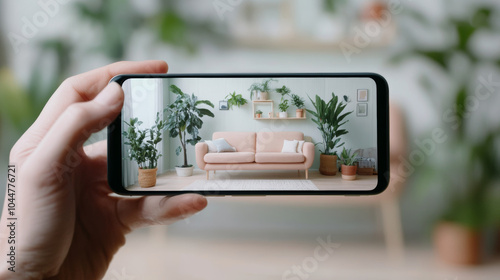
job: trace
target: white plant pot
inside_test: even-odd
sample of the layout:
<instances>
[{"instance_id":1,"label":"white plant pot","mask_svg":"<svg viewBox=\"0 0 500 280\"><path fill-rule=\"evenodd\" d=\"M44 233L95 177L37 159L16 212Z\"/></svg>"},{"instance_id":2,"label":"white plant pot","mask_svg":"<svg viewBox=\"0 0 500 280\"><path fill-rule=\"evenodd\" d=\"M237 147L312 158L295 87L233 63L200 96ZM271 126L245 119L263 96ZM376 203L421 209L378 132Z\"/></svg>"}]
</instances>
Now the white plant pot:
<instances>
[{"instance_id":1,"label":"white plant pot","mask_svg":"<svg viewBox=\"0 0 500 280\"><path fill-rule=\"evenodd\" d=\"M287 118L287 112L279 112L279 118Z\"/></svg>"},{"instance_id":2,"label":"white plant pot","mask_svg":"<svg viewBox=\"0 0 500 280\"><path fill-rule=\"evenodd\" d=\"M194 166L190 166L192 167L175 167L176 169L177 176L182 177L187 177L192 176L193 172Z\"/></svg>"}]
</instances>

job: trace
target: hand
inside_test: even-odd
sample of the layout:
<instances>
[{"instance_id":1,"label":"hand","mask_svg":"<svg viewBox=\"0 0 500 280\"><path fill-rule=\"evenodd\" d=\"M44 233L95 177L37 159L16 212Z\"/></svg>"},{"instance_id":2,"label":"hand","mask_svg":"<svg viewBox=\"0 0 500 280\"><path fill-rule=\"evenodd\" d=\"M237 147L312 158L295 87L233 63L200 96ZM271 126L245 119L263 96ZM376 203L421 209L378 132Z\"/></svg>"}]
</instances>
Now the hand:
<instances>
[{"instance_id":1,"label":"hand","mask_svg":"<svg viewBox=\"0 0 500 280\"><path fill-rule=\"evenodd\" d=\"M198 212L206 206L207 202L203 195L189 194L171 197L150 196L138 198L123 198L108 196L111 192L107 182L106 143L102 142L83 147L90 134L106 127L119 113L123 105L123 91L117 83L107 83L114 75L129 73L165 73L169 67L162 61L147 61L143 62L120 62L72 77L64 81L48 102L39 117L13 147L10 154L10 162L16 165L17 172L16 199L17 232L16 239L16 272L7 271L8 265L4 259L0 262L0 279L44 279L50 277L58 279L99 279L103 277L113 256L125 242L124 235L139 227L156 224L169 224ZM1 258L6 258L8 246L7 240L8 236L6 202L2 214L0 233Z\"/></svg>"}]
</instances>

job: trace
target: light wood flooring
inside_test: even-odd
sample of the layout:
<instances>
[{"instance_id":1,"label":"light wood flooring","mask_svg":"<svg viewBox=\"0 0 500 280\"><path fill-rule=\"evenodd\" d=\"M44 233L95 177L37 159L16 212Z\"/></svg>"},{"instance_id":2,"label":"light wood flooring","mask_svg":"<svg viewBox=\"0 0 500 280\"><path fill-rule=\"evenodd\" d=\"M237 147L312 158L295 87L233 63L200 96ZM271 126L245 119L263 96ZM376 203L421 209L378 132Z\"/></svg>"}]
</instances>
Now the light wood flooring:
<instances>
[{"instance_id":1,"label":"light wood flooring","mask_svg":"<svg viewBox=\"0 0 500 280\"><path fill-rule=\"evenodd\" d=\"M357 175L357 179L353 181L349 181L343 180L340 173L334 176L326 176L322 175L316 170L309 170L309 179L317 186L319 190L371 190L377 185L377 176L367 176ZM268 180L282 180L305 179L305 172L288 170L280 171L224 171L210 172L210 180L252 179ZM132 186L127 189L132 190L150 191L167 190L180 190L197 180L206 180L206 171L195 170L193 176L187 177L178 177L174 171L169 171L164 174L158 176L156 186L149 188L141 188L137 185Z\"/></svg>"}]
</instances>

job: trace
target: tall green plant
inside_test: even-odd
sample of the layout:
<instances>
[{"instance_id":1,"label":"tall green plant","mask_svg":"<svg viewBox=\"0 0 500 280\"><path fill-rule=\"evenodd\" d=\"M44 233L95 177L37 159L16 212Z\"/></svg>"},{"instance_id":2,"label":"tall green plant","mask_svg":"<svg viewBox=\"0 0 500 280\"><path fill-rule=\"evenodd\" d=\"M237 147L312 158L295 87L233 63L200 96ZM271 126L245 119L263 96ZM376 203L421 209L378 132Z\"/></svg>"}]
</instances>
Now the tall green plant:
<instances>
[{"instance_id":1,"label":"tall green plant","mask_svg":"<svg viewBox=\"0 0 500 280\"><path fill-rule=\"evenodd\" d=\"M175 101L163 110L168 113L166 127L171 138L179 137L180 143L176 150L176 156L183 152L184 159L182 167L190 167L187 161L187 144L194 145L200 141L199 131L203 124L201 118L205 116L214 117L214 114L208 109L198 107L203 104L213 108L215 107L209 100L199 100L194 94L188 95L175 85L170 85L170 91L176 95Z\"/></svg>"},{"instance_id":2,"label":"tall green plant","mask_svg":"<svg viewBox=\"0 0 500 280\"><path fill-rule=\"evenodd\" d=\"M138 118L131 118L129 122L124 121L125 124L128 125L128 129L122 133L126 141L124 144L130 146L128 153L128 157L132 160L136 161L141 169L153 169L157 167L158 159L162 156L157 149L157 145L162 139L162 133L165 127L165 121L161 120L158 112L155 123L151 128L143 129L139 128L143 122L138 120Z\"/></svg>"},{"instance_id":3,"label":"tall green plant","mask_svg":"<svg viewBox=\"0 0 500 280\"><path fill-rule=\"evenodd\" d=\"M340 102L337 96L332 91L332 98L327 102L317 95L314 102L309 96L309 98L316 110L305 109L313 116L312 120L317 126L322 136L323 142L323 148L320 152L327 155L337 155L336 149L343 146L345 142L339 143L342 139L340 137L348 133L345 129L340 128L349 121L344 119L354 111L343 113L346 106L344 103Z\"/></svg>"}]
</instances>

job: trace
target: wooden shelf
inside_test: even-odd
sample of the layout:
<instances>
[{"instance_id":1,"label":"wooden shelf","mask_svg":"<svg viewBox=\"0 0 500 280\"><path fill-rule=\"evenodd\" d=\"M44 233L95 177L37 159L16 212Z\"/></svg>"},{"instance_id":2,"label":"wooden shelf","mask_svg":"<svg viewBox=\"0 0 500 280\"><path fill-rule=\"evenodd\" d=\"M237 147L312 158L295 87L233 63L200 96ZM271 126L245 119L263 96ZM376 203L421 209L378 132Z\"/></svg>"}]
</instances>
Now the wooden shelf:
<instances>
[{"instance_id":1,"label":"wooden shelf","mask_svg":"<svg viewBox=\"0 0 500 280\"><path fill-rule=\"evenodd\" d=\"M304 120L307 118L305 117L298 118L296 117L292 117L282 118L276 117L268 118L270 117L264 118L265 117L260 118L256 118L254 117L255 120Z\"/></svg>"},{"instance_id":2,"label":"wooden shelf","mask_svg":"<svg viewBox=\"0 0 500 280\"><path fill-rule=\"evenodd\" d=\"M302 120L306 119L306 111L304 110L303 114L304 114L302 118L294 117L287 117L285 118L275 117L274 110L274 101L272 100L253 100L252 103L252 107L253 119L256 120ZM265 117L257 118L255 117L256 105L259 105L270 106L270 112L273 117ZM263 114L263 116L267 115L269 114ZM295 115L295 113L292 114Z\"/></svg>"}]
</instances>

